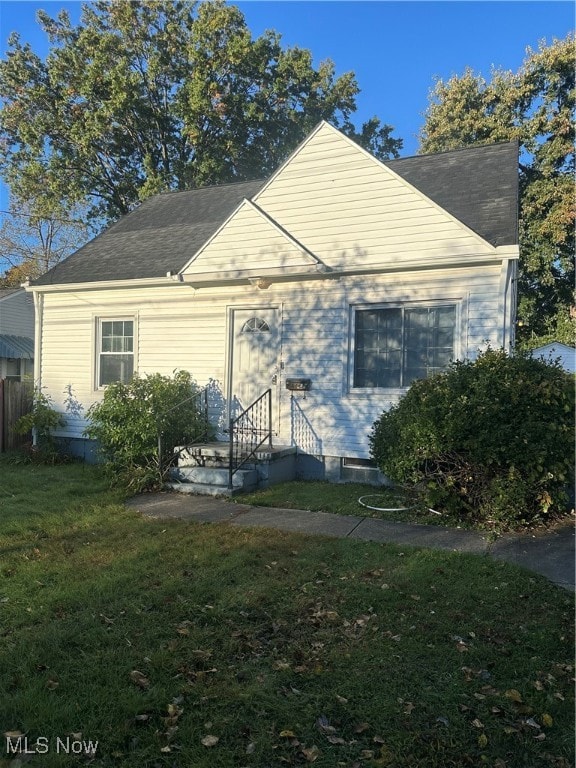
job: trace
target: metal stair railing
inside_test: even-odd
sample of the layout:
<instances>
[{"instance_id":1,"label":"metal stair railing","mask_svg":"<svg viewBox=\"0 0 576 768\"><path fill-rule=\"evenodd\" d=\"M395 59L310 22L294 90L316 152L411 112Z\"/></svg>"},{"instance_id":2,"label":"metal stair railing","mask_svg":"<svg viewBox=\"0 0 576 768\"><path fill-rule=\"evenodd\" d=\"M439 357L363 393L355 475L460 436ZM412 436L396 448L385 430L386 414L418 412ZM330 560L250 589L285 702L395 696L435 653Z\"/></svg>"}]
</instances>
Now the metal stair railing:
<instances>
[{"instance_id":1,"label":"metal stair railing","mask_svg":"<svg viewBox=\"0 0 576 768\"><path fill-rule=\"evenodd\" d=\"M229 420L229 476L228 489L233 490L233 478L237 471L248 462L250 458L255 457L258 450L264 443L268 442L269 447L272 448L272 390L268 389L239 415Z\"/></svg>"}]
</instances>

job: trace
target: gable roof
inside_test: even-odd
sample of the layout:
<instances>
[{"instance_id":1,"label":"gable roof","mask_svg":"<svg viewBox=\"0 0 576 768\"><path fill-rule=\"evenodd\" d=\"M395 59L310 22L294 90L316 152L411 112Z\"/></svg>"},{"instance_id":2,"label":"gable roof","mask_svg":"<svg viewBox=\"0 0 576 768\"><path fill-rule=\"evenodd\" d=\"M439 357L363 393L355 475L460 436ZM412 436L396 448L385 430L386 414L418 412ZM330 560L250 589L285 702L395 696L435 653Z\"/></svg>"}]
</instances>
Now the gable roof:
<instances>
[{"instance_id":1,"label":"gable roof","mask_svg":"<svg viewBox=\"0 0 576 768\"><path fill-rule=\"evenodd\" d=\"M47 285L165 277L168 272L179 273L191 260L218 232L245 200L250 201L266 186L267 182L259 180L156 195L143 203L47 273L34 281L32 285ZM517 244L518 174L518 143L510 142L388 161L384 165L461 222L492 246Z\"/></svg>"},{"instance_id":2,"label":"gable roof","mask_svg":"<svg viewBox=\"0 0 576 768\"><path fill-rule=\"evenodd\" d=\"M428 155L423 155L389 161L384 164L418 189L494 246L518 244L518 141L504 143L466 148Z\"/></svg>"},{"instance_id":3,"label":"gable roof","mask_svg":"<svg viewBox=\"0 0 576 768\"><path fill-rule=\"evenodd\" d=\"M245 198L250 198L261 188L263 180L215 186L186 191L159 194L150 198L35 281L33 285L61 284L162 277L170 271L176 273L181 269Z\"/></svg>"}]
</instances>

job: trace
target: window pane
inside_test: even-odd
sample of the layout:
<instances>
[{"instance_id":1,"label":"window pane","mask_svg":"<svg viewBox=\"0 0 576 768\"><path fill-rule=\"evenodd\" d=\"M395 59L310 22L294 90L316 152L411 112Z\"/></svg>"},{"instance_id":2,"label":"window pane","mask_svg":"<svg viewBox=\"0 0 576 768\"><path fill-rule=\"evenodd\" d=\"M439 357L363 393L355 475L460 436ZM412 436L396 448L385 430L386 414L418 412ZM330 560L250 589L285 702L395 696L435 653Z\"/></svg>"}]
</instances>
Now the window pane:
<instances>
[{"instance_id":1,"label":"window pane","mask_svg":"<svg viewBox=\"0 0 576 768\"><path fill-rule=\"evenodd\" d=\"M402 311L399 307L389 309L367 310L357 310L355 317L355 340L354 387L398 387L400 380Z\"/></svg>"},{"instance_id":2,"label":"window pane","mask_svg":"<svg viewBox=\"0 0 576 768\"><path fill-rule=\"evenodd\" d=\"M403 385L407 386L417 379L425 378L443 370L447 367L453 356L455 317L455 306L450 306L427 308L410 308L405 310L405 336L406 340L405 357L405 368Z\"/></svg>"},{"instance_id":3,"label":"window pane","mask_svg":"<svg viewBox=\"0 0 576 768\"><path fill-rule=\"evenodd\" d=\"M100 375L99 386L103 386L115 382L128 383L132 377L133 373L133 355L103 355L100 356Z\"/></svg>"}]
</instances>

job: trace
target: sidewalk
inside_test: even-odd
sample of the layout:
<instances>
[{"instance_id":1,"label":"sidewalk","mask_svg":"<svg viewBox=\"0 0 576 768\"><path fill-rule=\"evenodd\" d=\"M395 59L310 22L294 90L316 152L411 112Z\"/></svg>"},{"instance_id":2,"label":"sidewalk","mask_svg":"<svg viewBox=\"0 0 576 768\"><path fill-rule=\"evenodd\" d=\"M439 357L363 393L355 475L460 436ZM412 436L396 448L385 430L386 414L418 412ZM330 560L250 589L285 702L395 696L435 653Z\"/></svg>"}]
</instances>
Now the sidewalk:
<instances>
[{"instance_id":1,"label":"sidewalk","mask_svg":"<svg viewBox=\"0 0 576 768\"><path fill-rule=\"evenodd\" d=\"M127 505L147 516L157 518L177 518L202 522L218 522L243 527L266 527L300 533L398 544L404 546L415 546L483 554L512 563L543 575L555 584L570 590L575 591L575 527L570 522L551 531L535 534L507 534L490 543L482 534L474 531L379 520L360 516L345 516L328 513L260 507L232 503L212 497L173 493L155 493L137 496L129 501Z\"/></svg>"}]
</instances>

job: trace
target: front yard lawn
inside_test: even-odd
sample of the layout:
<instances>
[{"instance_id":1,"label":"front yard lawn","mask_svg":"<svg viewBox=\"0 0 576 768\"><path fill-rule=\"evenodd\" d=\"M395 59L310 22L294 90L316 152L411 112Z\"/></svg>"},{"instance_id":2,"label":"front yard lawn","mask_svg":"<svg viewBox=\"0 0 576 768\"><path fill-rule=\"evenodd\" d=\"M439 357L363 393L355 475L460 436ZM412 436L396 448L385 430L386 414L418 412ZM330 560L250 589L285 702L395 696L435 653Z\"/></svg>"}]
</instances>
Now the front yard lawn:
<instances>
[{"instance_id":1,"label":"front yard lawn","mask_svg":"<svg viewBox=\"0 0 576 768\"><path fill-rule=\"evenodd\" d=\"M479 530L497 535L503 530L501 524L487 522L483 525L463 517L457 518L454 514L450 515L440 510L432 511L419 501L416 496L383 486L375 486L356 483L332 483L324 481L291 481L272 486L267 489L236 497L238 503L259 506L329 512L360 517L367 517L401 522L464 528ZM532 529L545 528L545 523L531 525ZM572 520L568 509L566 509L566 520ZM527 530L527 526L517 526L518 530ZM558 524L559 520L554 518L550 524Z\"/></svg>"},{"instance_id":2,"label":"front yard lawn","mask_svg":"<svg viewBox=\"0 0 576 768\"><path fill-rule=\"evenodd\" d=\"M390 488L356 483L332 483L325 481L291 481L274 485L269 488L252 493L236 497L237 503L261 506L329 512L338 514L423 524L444 525L449 524L442 516L429 511L408 495ZM363 499L364 505L358 500ZM375 506L380 509L370 509Z\"/></svg>"},{"instance_id":3,"label":"front yard lawn","mask_svg":"<svg viewBox=\"0 0 576 768\"><path fill-rule=\"evenodd\" d=\"M54 467L16 466L0 460L0 723L4 734L0 765L18 765L10 749L26 745L31 753L21 762L40 768L87 765L150 768L277 768L312 764L318 768L442 768L486 765L492 768L568 768L574 764L573 649L573 596L537 576L482 557L216 525L144 518L123 506L121 498L108 490L97 469L79 465ZM82 742L99 742L93 756L82 755Z\"/></svg>"}]
</instances>

